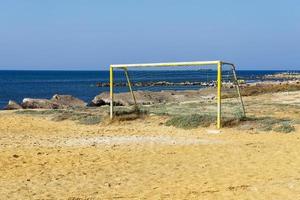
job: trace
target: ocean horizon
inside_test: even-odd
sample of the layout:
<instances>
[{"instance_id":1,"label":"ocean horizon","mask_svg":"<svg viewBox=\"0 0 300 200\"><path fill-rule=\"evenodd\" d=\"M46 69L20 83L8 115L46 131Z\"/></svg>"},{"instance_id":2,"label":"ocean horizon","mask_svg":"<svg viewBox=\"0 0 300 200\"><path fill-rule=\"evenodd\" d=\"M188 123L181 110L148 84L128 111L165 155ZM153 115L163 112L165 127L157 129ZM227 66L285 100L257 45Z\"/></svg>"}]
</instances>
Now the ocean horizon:
<instances>
[{"instance_id":1,"label":"ocean horizon","mask_svg":"<svg viewBox=\"0 0 300 200\"><path fill-rule=\"evenodd\" d=\"M109 70L23 70L0 70L0 109L3 109L7 104L9 100L13 100L19 103L21 103L24 98L50 98L55 94L65 94L72 95L89 103L94 97L102 92L109 92L109 87L97 87L97 83L105 82L109 82ZM130 71L130 75L133 82L160 81L176 82L195 81L206 81L208 82L216 79L216 72L199 74L199 71L186 71L180 70L176 71L172 70L138 70L136 71ZM259 80L265 75L286 72L300 72L300 70L236 70L239 78L250 82ZM140 87L134 88L140 90L149 90L153 91L170 90L199 89L201 86L156 86L154 87ZM122 71L115 71L115 81L126 81ZM129 88L125 87L116 87L115 92L127 92Z\"/></svg>"}]
</instances>

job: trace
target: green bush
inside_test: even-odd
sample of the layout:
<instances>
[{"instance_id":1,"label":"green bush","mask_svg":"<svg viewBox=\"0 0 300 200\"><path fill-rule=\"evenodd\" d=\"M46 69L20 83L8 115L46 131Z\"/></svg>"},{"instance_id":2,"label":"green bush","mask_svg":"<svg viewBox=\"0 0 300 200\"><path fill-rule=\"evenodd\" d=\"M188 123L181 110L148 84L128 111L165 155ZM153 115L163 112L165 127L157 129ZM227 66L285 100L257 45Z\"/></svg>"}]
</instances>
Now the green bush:
<instances>
[{"instance_id":1,"label":"green bush","mask_svg":"<svg viewBox=\"0 0 300 200\"><path fill-rule=\"evenodd\" d=\"M102 117L98 116L94 115L96 116L87 116L80 119L79 118L79 122L78 120L79 124L89 125L93 125L98 124L101 122L101 118Z\"/></svg>"},{"instance_id":2,"label":"green bush","mask_svg":"<svg viewBox=\"0 0 300 200\"><path fill-rule=\"evenodd\" d=\"M144 115L148 113L148 111L147 110L143 110L137 107L136 107L132 109L123 109L115 110L114 115L117 116L121 116L134 114L139 115Z\"/></svg>"},{"instance_id":3,"label":"green bush","mask_svg":"<svg viewBox=\"0 0 300 200\"><path fill-rule=\"evenodd\" d=\"M188 129L197 128L198 126L207 127L211 125L209 124L215 123L215 117L209 115L205 115L194 114L190 115L178 116L173 117L167 121L165 125L168 126L173 126L179 128Z\"/></svg>"},{"instance_id":4,"label":"green bush","mask_svg":"<svg viewBox=\"0 0 300 200\"><path fill-rule=\"evenodd\" d=\"M17 114L21 114L36 115L49 115L68 112L70 111L56 109L50 110L32 110L28 109L30 110L19 110L14 112Z\"/></svg>"},{"instance_id":5,"label":"green bush","mask_svg":"<svg viewBox=\"0 0 300 200\"><path fill-rule=\"evenodd\" d=\"M296 121L284 118L278 119L279 118L267 117L256 117L252 116L246 118L245 122L251 122L251 127L260 131L266 131L266 132L274 130L273 131L284 133L289 133L295 131L295 127L292 125L297 123L296 122Z\"/></svg>"},{"instance_id":6,"label":"green bush","mask_svg":"<svg viewBox=\"0 0 300 200\"><path fill-rule=\"evenodd\" d=\"M295 127L288 122L282 122L281 124L273 129L274 131L284 133L289 133L295 131Z\"/></svg>"},{"instance_id":7,"label":"green bush","mask_svg":"<svg viewBox=\"0 0 300 200\"><path fill-rule=\"evenodd\" d=\"M114 115L115 115L114 120L117 121L128 121L137 119L145 117L147 114L148 116L148 112L147 110L143 110L139 108L136 107L132 109L123 109L115 110Z\"/></svg>"}]
</instances>

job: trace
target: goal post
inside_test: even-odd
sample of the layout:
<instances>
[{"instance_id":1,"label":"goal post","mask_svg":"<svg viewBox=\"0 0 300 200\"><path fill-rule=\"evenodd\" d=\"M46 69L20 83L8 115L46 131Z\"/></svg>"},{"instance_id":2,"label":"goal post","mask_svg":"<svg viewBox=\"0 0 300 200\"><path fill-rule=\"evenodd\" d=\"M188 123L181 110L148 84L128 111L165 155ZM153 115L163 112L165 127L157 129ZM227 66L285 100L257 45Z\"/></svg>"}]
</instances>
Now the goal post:
<instances>
[{"instance_id":1,"label":"goal post","mask_svg":"<svg viewBox=\"0 0 300 200\"><path fill-rule=\"evenodd\" d=\"M218 130L221 128L222 116L222 66L226 65L230 66L232 71L234 83L242 109L242 113L245 117L245 110L243 100L240 92L240 88L236 73L235 65L232 63L220 61L196 61L194 62L177 62L155 63L131 64L114 64L110 65L110 118L113 119L114 117L114 70L119 69L124 70L124 72L127 84L128 87L135 106L137 106L137 102L132 86L132 82L128 73L128 68L145 68L168 67L183 67L190 66L188 67L203 66L215 66L217 71L216 81L217 95L216 97L217 101L217 117L216 122Z\"/></svg>"}]
</instances>

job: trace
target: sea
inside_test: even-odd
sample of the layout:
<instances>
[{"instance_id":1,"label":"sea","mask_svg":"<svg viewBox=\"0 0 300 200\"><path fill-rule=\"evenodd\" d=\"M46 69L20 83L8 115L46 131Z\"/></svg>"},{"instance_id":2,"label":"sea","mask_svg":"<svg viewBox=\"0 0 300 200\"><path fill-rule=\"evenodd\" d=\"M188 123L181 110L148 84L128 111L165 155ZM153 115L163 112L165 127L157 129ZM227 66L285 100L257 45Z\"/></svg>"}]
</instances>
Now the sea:
<instances>
[{"instance_id":1,"label":"sea","mask_svg":"<svg viewBox=\"0 0 300 200\"><path fill-rule=\"evenodd\" d=\"M97 87L97 83L109 83L109 71L28 71L6 70L0 70L0 109L3 109L10 99L11 100L21 103L24 98L50 98L55 94L65 94L72 95L89 103L94 97L102 92L108 92L110 87ZM176 71L157 71L146 70L148 71L131 71L129 74L133 82L143 82L152 81L150 82L165 81L170 82L201 81L208 82L216 79L216 73L214 72L199 73L199 71L186 71L182 70ZM248 82L260 81L264 75L286 72L290 72L291 71L277 70L239 70L237 73L238 77ZM170 90L199 89L200 86L181 86L177 85L173 86L139 87L134 89L141 90L151 90L153 91ZM115 71L114 76L116 82L126 81L123 71ZM116 87L114 92L123 92L128 91L128 87ZM299 70L292 72L300 72Z\"/></svg>"}]
</instances>

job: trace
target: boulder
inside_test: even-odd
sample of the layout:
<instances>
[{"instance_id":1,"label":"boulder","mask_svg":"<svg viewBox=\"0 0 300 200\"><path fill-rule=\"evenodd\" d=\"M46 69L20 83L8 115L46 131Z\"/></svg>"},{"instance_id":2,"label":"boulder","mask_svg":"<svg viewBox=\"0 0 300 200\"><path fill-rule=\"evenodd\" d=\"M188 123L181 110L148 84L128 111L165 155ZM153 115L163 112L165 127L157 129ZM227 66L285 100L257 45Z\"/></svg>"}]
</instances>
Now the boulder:
<instances>
[{"instance_id":1,"label":"boulder","mask_svg":"<svg viewBox=\"0 0 300 200\"><path fill-rule=\"evenodd\" d=\"M89 104L89 106L93 107L97 107L109 104L109 102L105 102L100 96L101 95L98 95L95 97L94 98Z\"/></svg>"},{"instance_id":2,"label":"boulder","mask_svg":"<svg viewBox=\"0 0 300 200\"><path fill-rule=\"evenodd\" d=\"M3 109L8 110L14 110L23 109L21 108L23 107L14 101L10 100L8 103L8 105Z\"/></svg>"},{"instance_id":3,"label":"boulder","mask_svg":"<svg viewBox=\"0 0 300 200\"><path fill-rule=\"evenodd\" d=\"M23 99L22 105L21 103L22 108L27 109L57 109L58 107L58 105L47 99L36 99L27 98Z\"/></svg>"},{"instance_id":4,"label":"boulder","mask_svg":"<svg viewBox=\"0 0 300 200\"><path fill-rule=\"evenodd\" d=\"M58 106L59 109L75 108L79 108L86 107L87 104L83 101L77 98L70 95L61 95L55 94L50 101L54 104Z\"/></svg>"},{"instance_id":5,"label":"boulder","mask_svg":"<svg viewBox=\"0 0 300 200\"><path fill-rule=\"evenodd\" d=\"M70 95L59 95L55 94L50 100L48 99L37 99L27 98L23 99L23 101L21 105L23 109L58 109L77 108L81 108L86 106L87 104L83 101Z\"/></svg>"},{"instance_id":6,"label":"boulder","mask_svg":"<svg viewBox=\"0 0 300 200\"><path fill-rule=\"evenodd\" d=\"M136 98L138 104L147 105L159 103L163 103L170 102L175 100L175 98L173 95L174 91L163 91L159 92L141 91L135 91L134 94ZM121 106L127 106L134 105L134 101L131 95L131 93L127 92L123 93L115 93L114 96L114 105ZM90 105L99 106L106 105L110 104L110 96L109 92L104 92L94 98L90 104Z\"/></svg>"},{"instance_id":7,"label":"boulder","mask_svg":"<svg viewBox=\"0 0 300 200\"><path fill-rule=\"evenodd\" d=\"M110 103L110 93L108 92L104 92L98 95L91 101L90 106L98 106L109 105ZM125 98L127 99L127 93L118 93L114 95L114 105L120 106L129 105L126 100L122 100L122 97L126 96ZM121 94L121 98L119 97ZM131 97L130 95L129 97Z\"/></svg>"}]
</instances>

